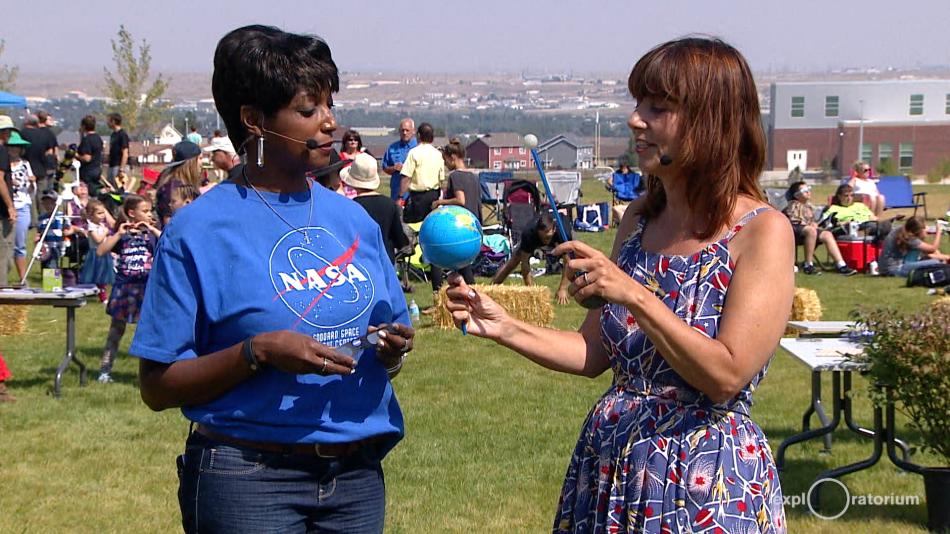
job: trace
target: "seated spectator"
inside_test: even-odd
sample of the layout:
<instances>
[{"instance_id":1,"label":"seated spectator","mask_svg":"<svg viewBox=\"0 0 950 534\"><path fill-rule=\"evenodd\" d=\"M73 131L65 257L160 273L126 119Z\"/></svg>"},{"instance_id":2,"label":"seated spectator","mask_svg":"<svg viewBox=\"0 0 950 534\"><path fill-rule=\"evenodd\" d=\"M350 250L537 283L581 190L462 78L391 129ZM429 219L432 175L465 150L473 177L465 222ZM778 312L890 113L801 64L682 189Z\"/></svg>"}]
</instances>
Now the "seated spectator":
<instances>
[{"instance_id":1,"label":"seated spectator","mask_svg":"<svg viewBox=\"0 0 950 534\"><path fill-rule=\"evenodd\" d=\"M847 266L843 259L832 232L819 228L814 215L814 207L810 204L811 194L811 188L801 180L791 184L786 194L789 202L783 211L791 222L797 243L801 242L804 246L805 252L805 260L802 267L804 273L810 275L820 274L819 270L814 266L814 255L818 241L824 244L836 264L837 270L841 275L850 276L856 274L856 270Z\"/></svg>"},{"instance_id":2,"label":"seated spectator","mask_svg":"<svg viewBox=\"0 0 950 534\"><path fill-rule=\"evenodd\" d=\"M862 202L855 202L853 189L850 185L842 184L837 189L831 204L823 213L823 218L830 218L838 225L833 232L836 236L847 235L847 231L841 224L853 222L860 224L860 229L865 235L876 236L875 242L882 240L890 232L892 224L891 220L881 220Z\"/></svg>"},{"instance_id":3,"label":"seated spectator","mask_svg":"<svg viewBox=\"0 0 950 534\"><path fill-rule=\"evenodd\" d=\"M910 218L902 227L893 229L884 241L883 249L879 258L880 271L882 275L899 276L906 276L912 269L949 262L950 256L939 252L940 241L942 236L943 226L938 220L934 237L929 244L924 241L926 229L925 222L921 216Z\"/></svg>"},{"instance_id":4,"label":"seated spectator","mask_svg":"<svg viewBox=\"0 0 950 534\"><path fill-rule=\"evenodd\" d=\"M854 163L852 175L845 184L852 186L854 194L867 195L871 198L871 210L877 217L883 213L886 199L878 190L875 180L872 179L870 166L861 160Z\"/></svg>"},{"instance_id":5,"label":"seated spectator","mask_svg":"<svg viewBox=\"0 0 950 534\"><path fill-rule=\"evenodd\" d=\"M621 163L619 170L614 172L608 179L606 185L607 189L613 193L617 202L612 208L612 220L618 224L622 217L629 202L639 197L642 183L642 174L632 171L630 167L625 163Z\"/></svg>"}]
</instances>

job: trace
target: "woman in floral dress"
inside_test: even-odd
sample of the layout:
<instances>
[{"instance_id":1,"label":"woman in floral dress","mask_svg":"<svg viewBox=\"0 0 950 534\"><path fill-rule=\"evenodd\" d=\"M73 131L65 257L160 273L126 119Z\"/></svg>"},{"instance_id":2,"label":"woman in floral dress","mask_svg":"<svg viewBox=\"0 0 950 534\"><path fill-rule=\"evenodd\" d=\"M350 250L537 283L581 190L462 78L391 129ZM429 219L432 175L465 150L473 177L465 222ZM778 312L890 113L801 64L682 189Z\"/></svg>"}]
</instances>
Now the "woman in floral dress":
<instances>
[{"instance_id":1,"label":"woman in floral dress","mask_svg":"<svg viewBox=\"0 0 950 534\"><path fill-rule=\"evenodd\" d=\"M747 63L736 49L714 38L685 38L657 46L637 62L627 84L638 104L630 119L641 169L649 176L647 194L633 202L622 220L611 257L575 240L559 246L554 253L574 255L567 267L577 273L569 291L579 303L597 297L608 304L591 309L578 332L564 332L527 325L510 317L499 305L452 276L448 306L457 325L467 321L469 333L493 340L552 370L593 377L611 369L615 380L588 415L567 471L554 524L554 532L785 532L786 526L778 475L764 434L750 418L751 395L764 376L788 316L793 293L793 235L785 216L769 208L756 184L765 156L756 89Z\"/></svg>"}]
</instances>

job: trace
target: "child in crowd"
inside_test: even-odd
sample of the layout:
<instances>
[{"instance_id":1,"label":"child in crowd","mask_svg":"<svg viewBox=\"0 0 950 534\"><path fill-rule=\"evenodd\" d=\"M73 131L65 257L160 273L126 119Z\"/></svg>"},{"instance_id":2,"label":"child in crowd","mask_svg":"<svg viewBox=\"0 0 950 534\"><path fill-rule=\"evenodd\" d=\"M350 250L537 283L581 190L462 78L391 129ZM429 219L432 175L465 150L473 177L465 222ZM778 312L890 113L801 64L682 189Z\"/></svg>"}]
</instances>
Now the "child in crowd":
<instances>
[{"instance_id":1,"label":"child in crowd","mask_svg":"<svg viewBox=\"0 0 950 534\"><path fill-rule=\"evenodd\" d=\"M23 153L30 143L22 138L16 130L11 130L11 134L7 144L7 148L9 156L12 187L10 191L17 216L14 240L14 261L18 274L18 279L23 280L26 268L26 239L32 217L32 200L36 187L36 178L29 163L22 159Z\"/></svg>"},{"instance_id":2,"label":"child in crowd","mask_svg":"<svg viewBox=\"0 0 950 534\"><path fill-rule=\"evenodd\" d=\"M173 216L178 210L187 205L199 197L201 193L199 188L191 184L183 183L171 190L169 207Z\"/></svg>"},{"instance_id":3,"label":"child in crowd","mask_svg":"<svg viewBox=\"0 0 950 534\"><path fill-rule=\"evenodd\" d=\"M944 226L938 221L934 237L930 243L925 242L926 232L926 225L923 217L917 216L907 220L903 227L896 228L890 232L885 240L879 260L881 274L895 276L907 276L912 269L949 262L950 256L939 252L940 242Z\"/></svg>"},{"instance_id":4,"label":"child in crowd","mask_svg":"<svg viewBox=\"0 0 950 534\"><path fill-rule=\"evenodd\" d=\"M83 284L95 284L99 289L99 298L101 303L106 303L107 299L106 286L114 282L115 272L113 257L111 253L100 256L97 251L98 246L111 234L111 229L108 223L108 212L105 206L100 200L91 199L86 203L85 216L87 228L87 237L89 241L89 249L79 273L79 282Z\"/></svg>"},{"instance_id":5,"label":"child in crowd","mask_svg":"<svg viewBox=\"0 0 950 534\"><path fill-rule=\"evenodd\" d=\"M41 257L41 264L43 268L61 269L61 260L65 254L65 248L72 245L67 241L69 237L80 234L81 230L70 223L69 218L60 211L53 217L57 199L57 193L49 190L42 193L40 201L39 232L41 233L49 224L49 229L42 244L45 250ZM77 280L75 269L62 268L62 281L63 287L74 286Z\"/></svg>"},{"instance_id":6,"label":"child in crowd","mask_svg":"<svg viewBox=\"0 0 950 534\"><path fill-rule=\"evenodd\" d=\"M103 256L115 252L118 256L114 283L106 311L112 319L100 365L99 383L112 383L111 371L120 340L124 334L127 323L137 323L144 296L146 284L152 265L156 243L161 233L154 224L151 201L136 195L128 195L124 200L117 227L114 234L105 238L97 247L98 255Z\"/></svg>"}]
</instances>

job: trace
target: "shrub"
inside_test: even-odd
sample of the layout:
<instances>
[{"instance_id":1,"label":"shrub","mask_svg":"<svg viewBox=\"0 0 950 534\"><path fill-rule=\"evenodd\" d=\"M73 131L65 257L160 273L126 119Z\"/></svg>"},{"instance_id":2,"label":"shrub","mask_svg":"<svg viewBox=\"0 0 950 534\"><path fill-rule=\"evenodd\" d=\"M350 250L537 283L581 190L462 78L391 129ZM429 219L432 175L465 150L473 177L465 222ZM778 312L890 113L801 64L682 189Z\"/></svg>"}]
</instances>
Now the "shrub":
<instances>
[{"instance_id":1,"label":"shrub","mask_svg":"<svg viewBox=\"0 0 950 534\"><path fill-rule=\"evenodd\" d=\"M928 172L926 178L928 183L940 183L942 179L950 175L950 158L944 158L939 161L935 167Z\"/></svg>"},{"instance_id":2,"label":"shrub","mask_svg":"<svg viewBox=\"0 0 950 534\"><path fill-rule=\"evenodd\" d=\"M889 309L860 310L853 315L859 324L872 333L866 338L863 354L854 359L869 364L871 395L877 405L883 406L886 392L874 384L884 385L895 402L895 407L908 416L911 425L921 432L925 447L944 457L944 465L950 466L950 375L950 306L940 306L912 314L901 314Z\"/></svg>"}]
</instances>

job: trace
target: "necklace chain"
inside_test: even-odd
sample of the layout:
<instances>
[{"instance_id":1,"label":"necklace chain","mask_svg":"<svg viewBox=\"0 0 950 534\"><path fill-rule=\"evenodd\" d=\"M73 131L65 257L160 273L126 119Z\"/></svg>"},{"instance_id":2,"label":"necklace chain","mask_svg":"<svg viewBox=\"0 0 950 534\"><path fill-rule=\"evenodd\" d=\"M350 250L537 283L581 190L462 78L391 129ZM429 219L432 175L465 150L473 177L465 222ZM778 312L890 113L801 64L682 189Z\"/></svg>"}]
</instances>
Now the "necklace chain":
<instances>
[{"instance_id":1,"label":"necklace chain","mask_svg":"<svg viewBox=\"0 0 950 534\"><path fill-rule=\"evenodd\" d=\"M308 177L307 180L310 205L307 224L305 228L298 227L291 223L284 217L266 200L262 194L250 181L247 175L246 166L242 168L242 175L246 185L252 189L263 203L281 220L293 230L302 234L306 244L311 244L308 231L306 228L310 227L312 221L313 201L313 185Z\"/></svg>"}]
</instances>

